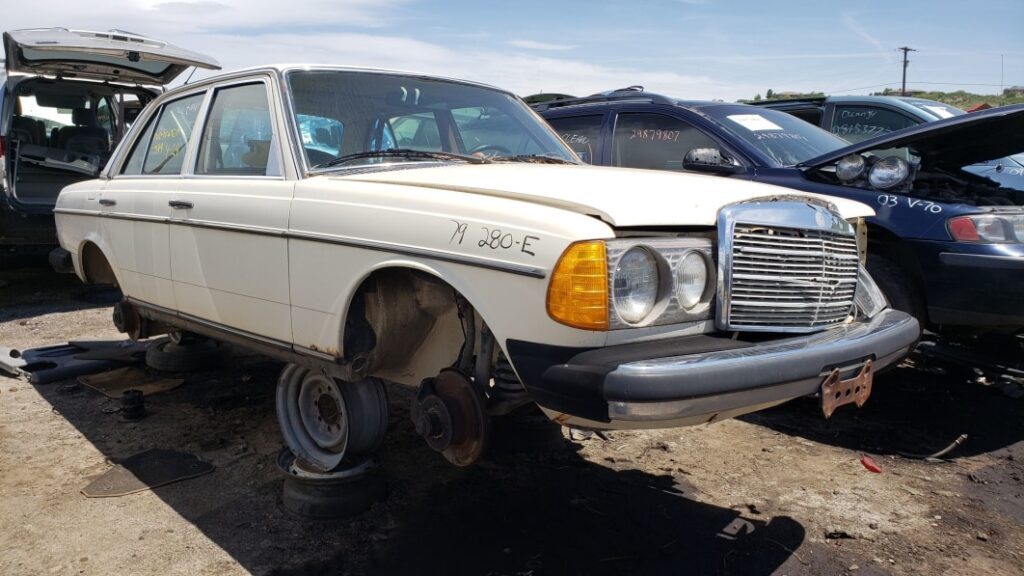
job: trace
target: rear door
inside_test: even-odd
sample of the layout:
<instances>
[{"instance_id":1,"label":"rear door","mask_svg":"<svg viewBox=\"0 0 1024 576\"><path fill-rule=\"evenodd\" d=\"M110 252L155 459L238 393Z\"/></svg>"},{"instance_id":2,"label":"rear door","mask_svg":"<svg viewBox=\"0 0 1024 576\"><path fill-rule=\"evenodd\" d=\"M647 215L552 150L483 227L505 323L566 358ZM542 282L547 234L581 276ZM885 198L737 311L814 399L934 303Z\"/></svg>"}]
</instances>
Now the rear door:
<instances>
[{"instance_id":1,"label":"rear door","mask_svg":"<svg viewBox=\"0 0 1024 576\"><path fill-rule=\"evenodd\" d=\"M145 124L137 134L124 161L95 201L106 218L102 218L104 234L114 252L113 261L118 268L124 294L142 301L172 309L176 306L171 277L169 235L170 202L181 189L184 161L207 90L199 90L165 102L144 119Z\"/></svg>"},{"instance_id":2,"label":"rear door","mask_svg":"<svg viewBox=\"0 0 1024 576\"><path fill-rule=\"evenodd\" d=\"M553 116L546 119L563 141L567 145L585 162L592 164L601 164L604 145L603 130L607 115L599 112L575 115Z\"/></svg>"}]
</instances>

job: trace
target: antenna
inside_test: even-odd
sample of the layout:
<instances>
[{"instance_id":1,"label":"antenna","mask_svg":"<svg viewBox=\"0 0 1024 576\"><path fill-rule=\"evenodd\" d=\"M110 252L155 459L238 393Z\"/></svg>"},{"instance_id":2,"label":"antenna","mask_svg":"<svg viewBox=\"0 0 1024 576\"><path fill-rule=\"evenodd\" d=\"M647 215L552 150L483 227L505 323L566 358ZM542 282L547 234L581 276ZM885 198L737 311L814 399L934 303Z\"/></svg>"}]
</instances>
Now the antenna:
<instances>
[{"instance_id":1,"label":"antenna","mask_svg":"<svg viewBox=\"0 0 1024 576\"><path fill-rule=\"evenodd\" d=\"M183 85L187 85L198 68L198 67L193 65L192 70L187 78L183 84Z\"/></svg>"}]
</instances>

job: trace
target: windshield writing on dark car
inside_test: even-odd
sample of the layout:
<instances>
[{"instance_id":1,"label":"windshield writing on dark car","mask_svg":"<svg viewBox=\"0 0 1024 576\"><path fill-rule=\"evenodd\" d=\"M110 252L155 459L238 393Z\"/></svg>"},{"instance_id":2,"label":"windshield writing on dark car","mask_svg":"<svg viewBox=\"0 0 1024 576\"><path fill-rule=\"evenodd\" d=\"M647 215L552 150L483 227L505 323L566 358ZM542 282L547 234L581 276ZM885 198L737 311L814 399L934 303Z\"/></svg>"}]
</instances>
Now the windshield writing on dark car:
<instances>
[{"instance_id":1,"label":"windshield writing on dark car","mask_svg":"<svg viewBox=\"0 0 1024 576\"><path fill-rule=\"evenodd\" d=\"M579 159L517 98L504 92L476 85L399 74L338 70L302 70L288 75L298 134L309 166L315 168L343 168L414 160L465 161L467 157L490 159L552 158L558 161L576 163Z\"/></svg>"},{"instance_id":2,"label":"windshield writing on dark car","mask_svg":"<svg viewBox=\"0 0 1024 576\"><path fill-rule=\"evenodd\" d=\"M798 165L808 160L848 145L847 142L803 120L782 112L739 105L706 106L702 111L716 119L733 133L758 151L766 162L775 167L786 167Z\"/></svg>"}]
</instances>

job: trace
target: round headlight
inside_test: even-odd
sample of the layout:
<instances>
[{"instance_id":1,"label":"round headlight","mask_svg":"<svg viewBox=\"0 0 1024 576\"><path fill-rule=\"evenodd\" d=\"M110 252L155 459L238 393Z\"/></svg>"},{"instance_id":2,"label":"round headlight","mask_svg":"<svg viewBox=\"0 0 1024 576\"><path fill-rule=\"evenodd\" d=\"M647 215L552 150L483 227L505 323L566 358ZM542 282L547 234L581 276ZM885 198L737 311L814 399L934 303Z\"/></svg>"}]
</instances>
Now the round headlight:
<instances>
[{"instance_id":1,"label":"round headlight","mask_svg":"<svg viewBox=\"0 0 1024 576\"><path fill-rule=\"evenodd\" d=\"M651 313L657 301L659 282L658 264L654 256L648 249L637 246L626 251L619 260L614 272L613 283L613 301L616 311L621 319L630 324L639 323Z\"/></svg>"},{"instance_id":2,"label":"round headlight","mask_svg":"<svg viewBox=\"0 0 1024 576\"><path fill-rule=\"evenodd\" d=\"M859 154L849 154L838 161L836 168L836 175L839 180L845 182L853 181L858 178L864 173L866 166L866 162L863 156Z\"/></svg>"},{"instance_id":3,"label":"round headlight","mask_svg":"<svg viewBox=\"0 0 1024 576\"><path fill-rule=\"evenodd\" d=\"M705 260L697 251L691 251L685 255L676 269L674 283L675 294L680 306L686 309L693 308L700 300L706 288L708 274Z\"/></svg>"},{"instance_id":4,"label":"round headlight","mask_svg":"<svg viewBox=\"0 0 1024 576\"><path fill-rule=\"evenodd\" d=\"M909 175L909 166L905 160L895 156L890 156L876 162L871 168L869 172L868 179L871 186L881 190L886 190L897 187L905 181Z\"/></svg>"}]
</instances>

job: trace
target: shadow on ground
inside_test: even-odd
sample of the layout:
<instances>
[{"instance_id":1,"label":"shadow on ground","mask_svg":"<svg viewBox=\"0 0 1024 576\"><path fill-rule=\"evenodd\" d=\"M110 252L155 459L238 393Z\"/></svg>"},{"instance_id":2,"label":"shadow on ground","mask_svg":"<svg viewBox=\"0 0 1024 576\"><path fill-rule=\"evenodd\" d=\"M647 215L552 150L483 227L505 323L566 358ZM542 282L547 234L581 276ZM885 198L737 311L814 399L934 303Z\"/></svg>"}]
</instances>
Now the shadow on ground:
<instances>
[{"instance_id":1,"label":"shadow on ground","mask_svg":"<svg viewBox=\"0 0 1024 576\"><path fill-rule=\"evenodd\" d=\"M39 315L110 306L121 299L120 291L110 286L88 286L82 283L76 275L58 273L51 269L45 256L34 252L18 253L0 252L0 322L12 321L31 318Z\"/></svg>"},{"instance_id":2,"label":"shadow on ground","mask_svg":"<svg viewBox=\"0 0 1024 576\"><path fill-rule=\"evenodd\" d=\"M790 517L766 518L697 501L694 490L669 472L659 475L585 461L575 445L562 439L560 429L528 417L510 431L501 429L489 458L471 469L455 469L426 447L412 430L407 409L411 391L390 389L392 413L389 434L382 452L391 495L367 513L349 521L313 522L289 516L279 504L282 481L273 463L280 442L273 414L274 379L281 365L258 356L238 356L230 368L191 376L183 387L146 399L151 415L139 423L126 423L102 410L105 401L90 390L59 383L36 387L48 402L108 457L114 461L149 448L170 448L194 453L218 467L213 474L156 489L154 493L253 574L359 574L594 575L607 574L771 574L786 562L797 563L792 553L804 543L805 529ZM817 574L841 570L840 566L818 565L803 569ZM830 562L825 554L814 562Z\"/></svg>"},{"instance_id":3,"label":"shadow on ground","mask_svg":"<svg viewBox=\"0 0 1024 576\"><path fill-rule=\"evenodd\" d=\"M966 374L950 372L935 367L936 372L915 368L910 364L923 361L915 356L912 361L876 377L872 394L865 406L859 409L852 405L842 407L828 420L824 420L817 400L810 398L799 399L772 409L743 416L743 420L822 443L875 454L914 455L932 454L944 448L962 434L969 435L967 441L950 453L951 457L988 453L1012 446L1024 439L1024 400L1007 397L1000 390L970 381Z\"/></svg>"}]
</instances>

